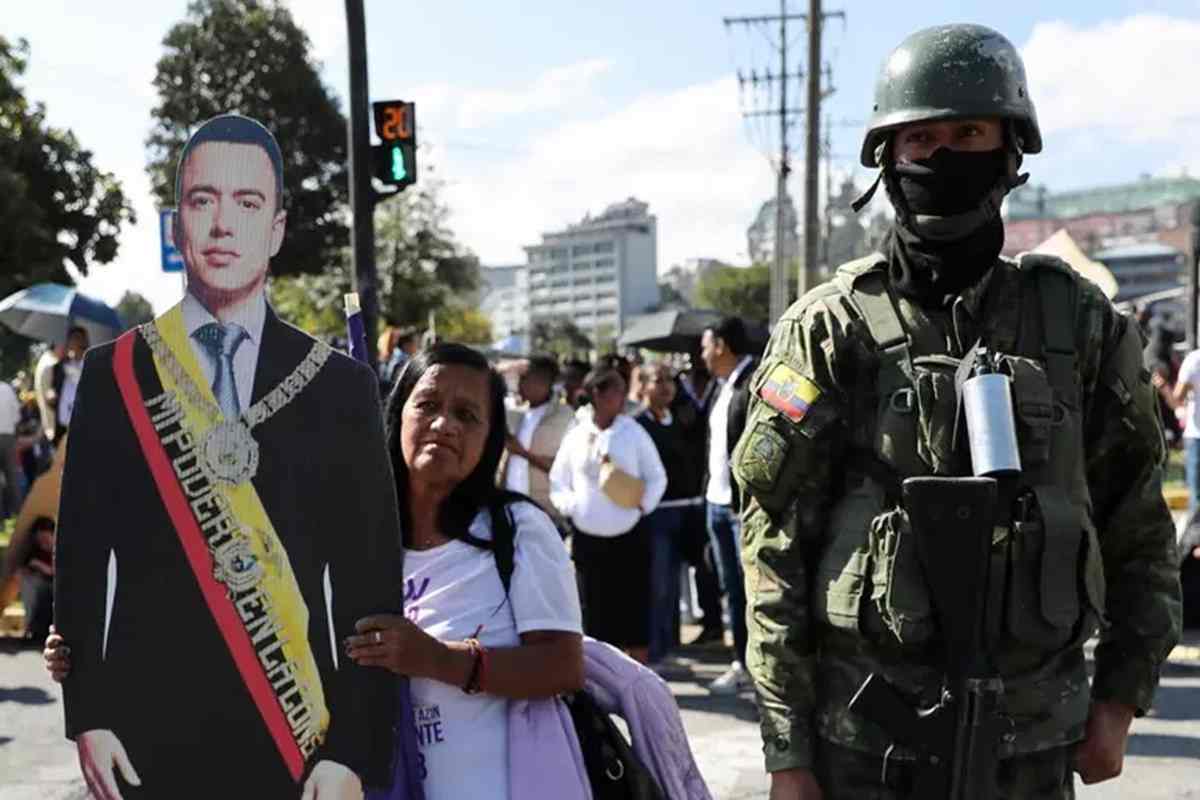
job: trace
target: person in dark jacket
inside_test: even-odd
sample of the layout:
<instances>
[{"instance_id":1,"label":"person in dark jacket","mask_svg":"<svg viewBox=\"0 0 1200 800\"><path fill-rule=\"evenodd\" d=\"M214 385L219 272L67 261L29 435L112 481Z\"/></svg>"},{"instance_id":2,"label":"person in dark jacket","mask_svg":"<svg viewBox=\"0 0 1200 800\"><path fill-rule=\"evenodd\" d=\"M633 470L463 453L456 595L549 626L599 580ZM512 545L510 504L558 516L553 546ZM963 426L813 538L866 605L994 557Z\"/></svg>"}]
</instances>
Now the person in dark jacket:
<instances>
[{"instance_id":1,"label":"person in dark jacket","mask_svg":"<svg viewBox=\"0 0 1200 800\"><path fill-rule=\"evenodd\" d=\"M708 446L705 488L708 530L722 588L727 596L735 649L730 669L709 686L715 694L734 694L750 684L744 664L747 636L745 617L745 593L740 555L740 490L731 476L730 459L734 448L744 429L749 401L749 386L755 367L744 325L740 318L728 317L704 331L701 340L701 356L713 378L719 382L708 416Z\"/></svg>"},{"instance_id":2,"label":"person in dark jacket","mask_svg":"<svg viewBox=\"0 0 1200 800\"><path fill-rule=\"evenodd\" d=\"M667 489L660 504L647 518L651 542L650 585L650 627L649 658L651 664L661 662L678 638L677 612L679 607L681 552L689 510L703 507L701 463L694 457L685 425L672 414L671 407L676 391L670 369L664 362L639 367L644 408L635 419L652 438L668 477Z\"/></svg>"}]
</instances>

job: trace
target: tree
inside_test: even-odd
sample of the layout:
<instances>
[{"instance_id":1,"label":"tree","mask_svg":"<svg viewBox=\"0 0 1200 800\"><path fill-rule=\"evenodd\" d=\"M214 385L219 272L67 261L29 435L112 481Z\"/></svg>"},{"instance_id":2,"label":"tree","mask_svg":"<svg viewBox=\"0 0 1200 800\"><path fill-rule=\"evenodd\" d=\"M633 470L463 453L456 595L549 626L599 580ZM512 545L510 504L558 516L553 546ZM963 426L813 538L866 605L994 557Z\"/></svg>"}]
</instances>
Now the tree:
<instances>
[{"instance_id":1,"label":"tree","mask_svg":"<svg viewBox=\"0 0 1200 800\"><path fill-rule=\"evenodd\" d=\"M592 340L565 314L534 320L529 331L533 352L551 353L561 357L573 357L592 349Z\"/></svg>"},{"instance_id":2,"label":"tree","mask_svg":"<svg viewBox=\"0 0 1200 800\"><path fill-rule=\"evenodd\" d=\"M126 291L118 303L116 309L124 325L127 330L155 319L155 314L152 306L148 300L138 293L131 291Z\"/></svg>"},{"instance_id":3,"label":"tree","mask_svg":"<svg viewBox=\"0 0 1200 800\"><path fill-rule=\"evenodd\" d=\"M491 320L478 309L461 305L452 305L436 315L436 331L440 339L466 344L479 345L489 344L493 341Z\"/></svg>"},{"instance_id":4,"label":"tree","mask_svg":"<svg viewBox=\"0 0 1200 800\"><path fill-rule=\"evenodd\" d=\"M448 226L449 211L440 201L440 183L428 182L419 188L411 188L376 210L376 261L379 269L381 314L394 324L425 326L431 311L436 312L455 306L466 306L479 287L480 271L478 259L459 245Z\"/></svg>"},{"instance_id":5,"label":"tree","mask_svg":"<svg viewBox=\"0 0 1200 800\"><path fill-rule=\"evenodd\" d=\"M317 273L345 261L349 236L344 216L348 201L346 122L334 96L322 82L310 52L310 41L285 6L273 0L196 0L189 5L185 20L172 27L163 42L166 52L158 62L153 83L160 101L151 113L155 123L146 142L152 191L161 207L175 206L174 181L179 156L190 135L200 123L221 113L236 112L258 119L275 134L282 150L284 165L284 207L288 213L287 235L272 268L280 275Z\"/></svg>"},{"instance_id":6,"label":"tree","mask_svg":"<svg viewBox=\"0 0 1200 800\"><path fill-rule=\"evenodd\" d=\"M689 301L671 283L665 282L659 282L660 301L653 310L686 309L691 307Z\"/></svg>"},{"instance_id":7,"label":"tree","mask_svg":"<svg viewBox=\"0 0 1200 800\"><path fill-rule=\"evenodd\" d=\"M697 286L697 306L703 308L711 308L728 315L740 317L747 321L765 322L769 312L770 282L770 267L764 263L747 267L736 267L724 266L711 270L700 279ZM790 282L791 297L795 295L794 277Z\"/></svg>"},{"instance_id":8,"label":"tree","mask_svg":"<svg viewBox=\"0 0 1200 800\"><path fill-rule=\"evenodd\" d=\"M346 331L343 296L352 289L348 269L343 266L335 266L324 274L274 277L267 287L272 306L280 317L314 336L344 335Z\"/></svg>"},{"instance_id":9,"label":"tree","mask_svg":"<svg viewBox=\"0 0 1200 800\"><path fill-rule=\"evenodd\" d=\"M0 35L0 221L0 297L39 282L71 282L66 262L85 275L93 264L110 263L117 254L119 233L124 225L136 223L135 215L115 177L94 165L91 152L83 148L70 130L52 128L45 122L45 106L28 102L18 83L26 68L29 48L23 40L14 45Z\"/></svg>"}]
</instances>

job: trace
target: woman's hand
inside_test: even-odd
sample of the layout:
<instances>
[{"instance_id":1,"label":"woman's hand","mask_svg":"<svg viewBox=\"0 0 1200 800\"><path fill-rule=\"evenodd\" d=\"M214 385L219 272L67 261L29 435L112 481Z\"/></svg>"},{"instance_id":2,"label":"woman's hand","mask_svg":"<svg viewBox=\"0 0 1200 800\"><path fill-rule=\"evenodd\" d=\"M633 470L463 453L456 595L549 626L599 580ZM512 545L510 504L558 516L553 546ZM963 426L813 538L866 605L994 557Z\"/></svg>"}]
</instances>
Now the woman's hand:
<instances>
[{"instance_id":1,"label":"woman's hand","mask_svg":"<svg viewBox=\"0 0 1200 800\"><path fill-rule=\"evenodd\" d=\"M350 636L345 640L346 654L359 665L385 668L399 675L428 678L438 678L439 668L447 653L447 648L443 643L427 634L412 622L400 615L373 615L359 620L356 624L357 635Z\"/></svg>"},{"instance_id":2,"label":"woman's hand","mask_svg":"<svg viewBox=\"0 0 1200 800\"><path fill-rule=\"evenodd\" d=\"M56 632L56 628L52 625L44 644L43 657L44 665L54 681L61 683L69 674L71 667L69 658L70 650L64 638Z\"/></svg>"}]
</instances>

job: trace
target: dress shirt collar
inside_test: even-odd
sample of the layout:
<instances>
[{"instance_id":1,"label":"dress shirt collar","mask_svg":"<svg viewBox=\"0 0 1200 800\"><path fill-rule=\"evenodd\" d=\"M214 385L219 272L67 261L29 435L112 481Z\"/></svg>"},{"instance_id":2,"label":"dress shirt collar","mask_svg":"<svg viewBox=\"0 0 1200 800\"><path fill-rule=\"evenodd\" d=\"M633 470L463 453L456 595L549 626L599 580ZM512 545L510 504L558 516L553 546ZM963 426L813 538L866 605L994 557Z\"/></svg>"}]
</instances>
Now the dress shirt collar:
<instances>
[{"instance_id":1,"label":"dress shirt collar","mask_svg":"<svg viewBox=\"0 0 1200 800\"><path fill-rule=\"evenodd\" d=\"M219 322L190 291L185 293L181 308L184 325L190 339L205 324ZM252 345L256 348L261 346L261 339L266 316L266 306L265 293L259 292L256 301L249 306L248 313L236 322L246 331Z\"/></svg>"}]
</instances>

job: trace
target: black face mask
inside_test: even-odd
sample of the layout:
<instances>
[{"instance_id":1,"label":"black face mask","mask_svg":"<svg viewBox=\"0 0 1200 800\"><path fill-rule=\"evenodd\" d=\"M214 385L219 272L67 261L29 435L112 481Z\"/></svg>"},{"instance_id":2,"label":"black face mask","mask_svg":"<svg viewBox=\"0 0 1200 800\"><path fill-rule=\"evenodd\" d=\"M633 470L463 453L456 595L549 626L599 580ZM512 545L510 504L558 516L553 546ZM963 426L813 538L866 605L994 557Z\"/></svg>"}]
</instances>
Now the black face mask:
<instances>
[{"instance_id":1,"label":"black face mask","mask_svg":"<svg viewBox=\"0 0 1200 800\"><path fill-rule=\"evenodd\" d=\"M886 250L890 255L892 283L900 293L924 304L941 304L979 281L995 262L1004 244L1004 225L997 212L960 238L947 241L930 240L922 236L898 213ZM903 205L908 215L951 216L978 208L1007 172L1007 153L1003 150L968 152L939 148L928 158L909 163L897 163L888 184L894 203Z\"/></svg>"},{"instance_id":2,"label":"black face mask","mask_svg":"<svg viewBox=\"0 0 1200 800\"><path fill-rule=\"evenodd\" d=\"M994 188L1007 169L1007 153L1002 149L980 152L958 151L939 147L930 157L909 162L898 162L893 168L896 174L898 187L908 210L917 214L947 216L963 213L977 207Z\"/></svg>"}]
</instances>

